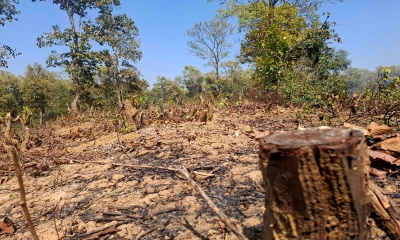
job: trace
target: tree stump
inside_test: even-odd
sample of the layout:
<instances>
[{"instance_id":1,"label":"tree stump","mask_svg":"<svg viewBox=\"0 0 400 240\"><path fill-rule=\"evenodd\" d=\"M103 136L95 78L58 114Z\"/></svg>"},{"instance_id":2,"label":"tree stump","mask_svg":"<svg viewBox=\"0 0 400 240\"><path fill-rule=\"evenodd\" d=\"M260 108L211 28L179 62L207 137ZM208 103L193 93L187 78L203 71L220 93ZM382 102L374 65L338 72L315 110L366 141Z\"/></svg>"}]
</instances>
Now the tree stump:
<instances>
[{"instance_id":1,"label":"tree stump","mask_svg":"<svg viewBox=\"0 0 400 240\"><path fill-rule=\"evenodd\" d=\"M312 128L314 129L298 130L274 134L259 139L260 147L260 167L262 172L266 194L265 201L264 225L261 239L265 240L274 239L321 239L367 239L369 234L367 220L370 214L370 205L367 195L368 191L369 163L368 151L361 131L353 129L337 128Z\"/></svg>"}]
</instances>

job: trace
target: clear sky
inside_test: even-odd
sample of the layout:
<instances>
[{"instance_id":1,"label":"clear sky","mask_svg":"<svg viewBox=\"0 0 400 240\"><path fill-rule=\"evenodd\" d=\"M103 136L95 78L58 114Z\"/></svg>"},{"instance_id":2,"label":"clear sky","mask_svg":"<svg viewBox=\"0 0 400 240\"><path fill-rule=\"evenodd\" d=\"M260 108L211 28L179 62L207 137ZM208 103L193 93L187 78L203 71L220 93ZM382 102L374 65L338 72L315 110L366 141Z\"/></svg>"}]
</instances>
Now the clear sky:
<instances>
[{"instance_id":1,"label":"clear sky","mask_svg":"<svg viewBox=\"0 0 400 240\"><path fill-rule=\"evenodd\" d=\"M378 66L400 65L400 0L345 0L341 3L337 3L333 5L329 4L324 6L323 11L327 11L331 13L331 20L338 24L335 29L342 39L343 43L336 46L349 51L349 57L352 61L352 67L365 68L373 70Z\"/></svg>"},{"instance_id":2,"label":"clear sky","mask_svg":"<svg viewBox=\"0 0 400 240\"><path fill-rule=\"evenodd\" d=\"M184 33L197 22L212 19L220 5L216 1L209 3L205 0L122 0L122 6L115 13L127 13L135 22L140 31L141 50L144 57L136 64L146 80L154 84L157 75L173 78L181 73L185 65L192 65L204 72L210 71L211 68L202 66L206 62L188 53L186 42L189 38ZM344 2L333 5L327 4L320 10L332 12L331 20L339 25L335 28L344 42L337 47L348 50L353 67L367 68L371 70L380 65L400 65L400 0L345 0ZM18 7L21 12L19 20L8 24L4 27L0 27L0 42L12 46L23 54L9 61L9 66L7 70L15 74L23 74L27 65L31 63L38 62L45 65L45 61L51 50L50 48L39 49L36 45L36 39L41 33L49 31L52 24L58 24L63 27L69 24L67 15L50 1L33 3L29 0L22 0ZM239 52L239 43L234 43L233 55Z\"/></svg>"}]
</instances>

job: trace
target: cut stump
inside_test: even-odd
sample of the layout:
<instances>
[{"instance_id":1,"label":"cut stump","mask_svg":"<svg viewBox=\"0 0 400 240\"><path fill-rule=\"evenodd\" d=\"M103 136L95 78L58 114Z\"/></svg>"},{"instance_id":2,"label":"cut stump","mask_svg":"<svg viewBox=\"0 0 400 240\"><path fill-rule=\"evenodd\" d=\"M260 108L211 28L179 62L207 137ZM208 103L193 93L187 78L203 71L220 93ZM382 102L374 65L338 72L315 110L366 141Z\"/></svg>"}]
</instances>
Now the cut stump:
<instances>
[{"instance_id":1,"label":"cut stump","mask_svg":"<svg viewBox=\"0 0 400 240\"><path fill-rule=\"evenodd\" d=\"M370 205L368 196L369 158L363 132L355 129L333 128L312 128L314 129L298 130L274 134L259 139L260 147L260 166L263 176L266 194L265 201L264 225L261 240L275 239L367 239L369 234L367 220L370 214Z\"/></svg>"}]
</instances>

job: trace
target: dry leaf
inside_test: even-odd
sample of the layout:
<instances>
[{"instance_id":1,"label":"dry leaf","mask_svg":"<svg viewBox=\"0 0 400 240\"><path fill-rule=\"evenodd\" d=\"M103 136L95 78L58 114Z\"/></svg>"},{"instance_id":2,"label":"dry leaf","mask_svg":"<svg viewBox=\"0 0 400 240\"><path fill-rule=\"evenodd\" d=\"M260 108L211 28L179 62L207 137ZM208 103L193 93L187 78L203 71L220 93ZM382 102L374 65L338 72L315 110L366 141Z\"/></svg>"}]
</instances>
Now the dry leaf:
<instances>
[{"instance_id":1,"label":"dry leaf","mask_svg":"<svg viewBox=\"0 0 400 240\"><path fill-rule=\"evenodd\" d=\"M397 159L394 157L388 154L382 152L369 150L369 155L371 162L380 161L389 162L387 163L393 164Z\"/></svg>"},{"instance_id":2,"label":"dry leaf","mask_svg":"<svg viewBox=\"0 0 400 240\"><path fill-rule=\"evenodd\" d=\"M400 154L400 137L394 137L396 138L392 138L388 139L376 144L376 146L384 150L396 152L399 152Z\"/></svg>"},{"instance_id":3,"label":"dry leaf","mask_svg":"<svg viewBox=\"0 0 400 240\"><path fill-rule=\"evenodd\" d=\"M6 217L3 221L0 221L0 235L9 234L11 235L12 234L15 232L15 228L14 224L12 220Z\"/></svg>"},{"instance_id":4,"label":"dry leaf","mask_svg":"<svg viewBox=\"0 0 400 240\"><path fill-rule=\"evenodd\" d=\"M378 127L379 127L379 124L375 122L371 122L367 127L368 130Z\"/></svg>"},{"instance_id":5,"label":"dry leaf","mask_svg":"<svg viewBox=\"0 0 400 240\"><path fill-rule=\"evenodd\" d=\"M386 125L378 125L377 123L373 122L371 122L367 128L370 134L371 135L375 136L376 135L381 135L389 133L393 131L394 130L390 127Z\"/></svg>"},{"instance_id":6,"label":"dry leaf","mask_svg":"<svg viewBox=\"0 0 400 240\"><path fill-rule=\"evenodd\" d=\"M251 127L249 125L245 125L242 130L247 133L251 133L252 131Z\"/></svg>"},{"instance_id":7,"label":"dry leaf","mask_svg":"<svg viewBox=\"0 0 400 240\"><path fill-rule=\"evenodd\" d=\"M139 151L139 152L137 156L139 156L137 157L145 155L150 152L152 151L150 150L143 150Z\"/></svg>"}]
</instances>

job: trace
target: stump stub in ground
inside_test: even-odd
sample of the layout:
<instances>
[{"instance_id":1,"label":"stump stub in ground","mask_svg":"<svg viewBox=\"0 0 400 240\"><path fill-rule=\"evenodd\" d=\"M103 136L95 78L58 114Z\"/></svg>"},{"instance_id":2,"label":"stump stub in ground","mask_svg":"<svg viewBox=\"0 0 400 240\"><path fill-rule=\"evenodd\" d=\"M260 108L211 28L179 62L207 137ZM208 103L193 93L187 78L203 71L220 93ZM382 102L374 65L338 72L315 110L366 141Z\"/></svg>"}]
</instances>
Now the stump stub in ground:
<instances>
[{"instance_id":1,"label":"stump stub in ground","mask_svg":"<svg viewBox=\"0 0 400 240\"><path fill-rule=\"evenodd\" d=\"M283 132L267 136L260 139L260 166L263 176L266 194L265 201L264 225L261 239L367 239L369 234L367 222L370 212L370 204L367 196L369 171L369 159L363 133L359 130L340 128L313 128L311 129Z\"/></svg>"}]
</instances>

